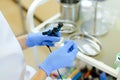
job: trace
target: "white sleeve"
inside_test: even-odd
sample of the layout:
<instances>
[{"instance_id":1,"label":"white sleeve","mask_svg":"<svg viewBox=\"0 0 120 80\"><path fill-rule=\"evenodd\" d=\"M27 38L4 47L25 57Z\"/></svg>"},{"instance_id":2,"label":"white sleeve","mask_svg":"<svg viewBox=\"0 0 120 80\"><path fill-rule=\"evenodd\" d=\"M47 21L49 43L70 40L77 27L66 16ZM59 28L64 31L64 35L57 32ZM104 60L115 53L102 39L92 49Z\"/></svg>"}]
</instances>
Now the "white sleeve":
<instances>
[{"instance_id":1,"label":"white sleeve","mask_svg":"<svg viewBox=\"0 0 120 80\"><path fill-rule=\"evenodd\" d=\"M26 65L22 51L22 50L16 38L10 28L9 25L4 17L0 11L0 80L24 80L25 68Z\"/></svg>"},{"instance_id":2,"label":"white sleeve","mask_svg":"<svg viewBox=\"0 0 120 80\"><path fill-rule=\"evenodd\" d=\"M4 17L0 11L0 52L1 50L0 58L8 55L13 53L17 53L23 55L22 52L22 50L17 40L9 26L9 25Z\"/></svg>"}]
</instances>

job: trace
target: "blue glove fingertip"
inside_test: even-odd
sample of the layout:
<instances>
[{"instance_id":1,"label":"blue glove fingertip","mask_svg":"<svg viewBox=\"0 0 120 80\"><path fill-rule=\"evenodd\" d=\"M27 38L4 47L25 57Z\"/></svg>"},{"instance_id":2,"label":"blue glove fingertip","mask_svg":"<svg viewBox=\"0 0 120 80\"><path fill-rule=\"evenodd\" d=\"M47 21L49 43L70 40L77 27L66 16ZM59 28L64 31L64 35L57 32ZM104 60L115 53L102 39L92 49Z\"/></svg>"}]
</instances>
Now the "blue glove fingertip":
<instances>
[{"instance_id":1,"label":"blue glove fingertip","mask_svg":"<svg viewBox=\"0 0 120 80\"><path fill-rule=\"evenodd\" d=\"M74 44L72 40L67 40L69 41L65 41L64 43L65 45L63 46L67 49L71 48L73 44Z\"/></svg>"},{"instance_id":2,"label":"blue glove fingertip","mask_svg":"<svg viewBox=\"0 0 120 80\"><path fill-rule=\"evenodd\" d=\"M60 37L51 36L47 36L47 41L56 42L60 41Z\"/></svg>"},{"instance_id":3,"label":"blue glove fingertip","mask_svg":"<svg viewBox=\"0 0 120 80\"><path fill-rule=\"evenodd\" d=\"M47 42L42 42L42 45L46 46L47 45L51 47L55 46L54 45L54 43L50 41L45 41Z\"/></svg>"},{"instance_id":4,"label":"blue glove fingertip","mask_svg":"<svg viewBox=\"0 0 120 80\"><path fill-rule=\"evenodd\" d=\"M56 33L57 37L61 37L61 33L59 32Z\"/></svg>"},{"instance_id":5,"label":"blue glove fingertip","mask_svg":"<svg viewBox=\"0 0 120 80\"><path fill-rule=\"evenodd\" d=\"M64 44L69 44L73 43L73 40L68 40L64 41Z\"/></svg>"}]
</instances>

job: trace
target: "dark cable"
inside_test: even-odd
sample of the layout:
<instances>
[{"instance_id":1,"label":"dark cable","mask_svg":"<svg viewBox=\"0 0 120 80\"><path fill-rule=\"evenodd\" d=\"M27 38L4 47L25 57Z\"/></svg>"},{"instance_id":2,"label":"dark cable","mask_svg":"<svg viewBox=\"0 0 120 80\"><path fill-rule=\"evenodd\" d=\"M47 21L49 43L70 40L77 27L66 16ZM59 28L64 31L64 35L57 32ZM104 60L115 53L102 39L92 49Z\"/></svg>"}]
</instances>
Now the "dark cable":
<instances>
[{"instance_id":1,"label":"dark cable","mask_svg":"<svg viewBox=\"0 0 120 80\"><path fill-rule=\"evenodd\" d=\"M57 72L61 79L62 80L63 80L63 79L58 69L57 68Z\"/></svg>"},{"instance_id":2,"label":"dark cable","mask_svg":"<svg viewBox=\"0 0 120 80\"><path fill-rule=\"evenodd\" d=\"M62 80L63 80L63 79L58 69L57 68L57 72L61 79ZM47 45L47 49L48 48L50 52L52 52L51 48Z\"/></svg>"},{"instance_id":3,"label":"dark cable","mask_svg":"<svg viewBox=\"0 0 120 80\"><path fill-rule=\"evenodd\" d=\"M56 32L59 32L63 26L63 23L59 22L57 27L55 27L51 30L49 30L41 33L44 35L53 36L57 36ZM63 80L63 79L58 69L57 70L59 77L60 75L61 80ZM51 48L47 45L46 45L50 52L52 52Z\"/></svg>"},{"instance_id":4,"label":"dark cable","mask_svg":"<svg viewBox=\"0 0 120 80\"><path fill-rule=\"evenodd\" d=\"M47 44L47 48L48 48L51 53L52 51L48 45Z\"/></svg>"}]
</instances>

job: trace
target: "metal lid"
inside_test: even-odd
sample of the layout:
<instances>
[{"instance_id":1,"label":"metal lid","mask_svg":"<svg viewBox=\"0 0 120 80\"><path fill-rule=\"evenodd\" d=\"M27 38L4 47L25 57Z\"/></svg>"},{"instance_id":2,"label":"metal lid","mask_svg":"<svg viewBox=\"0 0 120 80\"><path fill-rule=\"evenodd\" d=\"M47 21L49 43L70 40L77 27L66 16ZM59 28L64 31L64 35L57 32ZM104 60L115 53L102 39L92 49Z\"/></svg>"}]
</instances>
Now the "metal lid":
<instances>
[{"instance_id":1,"label":"metal lid","mask_svg":"<svg viewBox=\"0 0 120 80\"><path fill-rule=\"evenodd\" d=\"M79 49L82 53L90 56L94 56L98 55L101 51L102 47L100 42L94 37L90 35L88 35L77 33L79 34L74 34L69 36L69 40L70 39L74 40L77 44Z\"/></svg>"}]
</instances>

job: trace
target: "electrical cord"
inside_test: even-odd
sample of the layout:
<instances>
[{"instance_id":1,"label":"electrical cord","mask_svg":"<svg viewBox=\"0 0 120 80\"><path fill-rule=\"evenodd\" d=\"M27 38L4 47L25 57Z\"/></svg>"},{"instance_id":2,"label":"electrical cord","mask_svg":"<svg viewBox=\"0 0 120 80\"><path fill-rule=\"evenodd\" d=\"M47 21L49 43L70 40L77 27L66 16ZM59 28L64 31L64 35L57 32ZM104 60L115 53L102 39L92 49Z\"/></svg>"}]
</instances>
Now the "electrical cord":
<instances>
[{"instance_id":1,"label":"electrical cord","mask_svg":"<svg viewBox=\"0 0 120 80\"><path fill-rule=\"evenodd\" d=\"M61 80L63 80L63 79L58 69L57 68L57 72L60 77ZM48 48L50 52L52 52L51 48L47 45L47 49Z\"/></svg>"},{"instance_id":2,"label":"electrical cord","mask_svg":"<svg viewBox=\"0 0 120 80\"><path fill-rule=\"evenodd\" d=\"M41 33L44 35L53 36L57 36L57 34L56 33L60 31L60 30L63 26L63 23L59 22L57 27L55 27L51 30L49 30ZM63 80L63 79L58 69L57 70L59 77L60 75L61 80ZM51 48L47 45L46 45L50 52L52 52Z\"/></svg>"}]
</instances>

